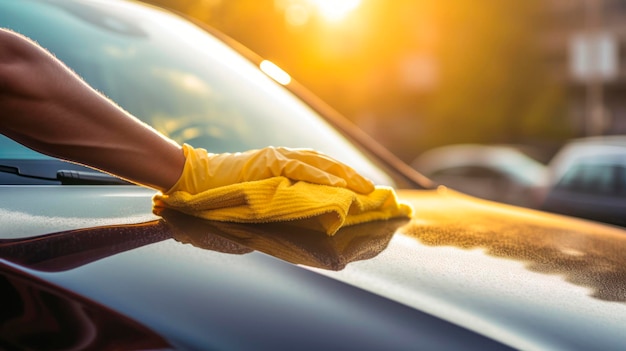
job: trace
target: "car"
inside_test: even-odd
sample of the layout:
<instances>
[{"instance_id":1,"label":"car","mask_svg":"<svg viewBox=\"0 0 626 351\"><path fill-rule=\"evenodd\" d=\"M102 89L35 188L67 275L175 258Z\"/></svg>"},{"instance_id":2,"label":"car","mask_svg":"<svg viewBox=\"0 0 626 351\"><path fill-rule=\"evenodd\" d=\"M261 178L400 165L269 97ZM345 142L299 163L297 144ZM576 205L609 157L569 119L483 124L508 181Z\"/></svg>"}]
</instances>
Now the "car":
<instances>
[{"instance_id":1,"label":"car","mask_svg":"<svg viewBox=\"0 0 626 351\"><path fill-rule=\"evenodd\" d=\"M576 139L569 142L556 154L549 167L550 180L551 186L541 207L543 210L607 223L626 227L626 136L606 136L604 137L593 137Z\"/></svg>"},{"instance_id":2,"label":"car","mask_svg":"<svg viewBox=\"0 0 626 351\"><path fill-rule=\"evenodd\" d=\"M537 208L541 205L544 199L547 183L547 170L545 165L525 153L518 147L512 145L466 144L451 144L430 149L422 153L411 162L411 166L433 181L464 193L485 199L526 207Z\"/></svg>"},{"instance_id":3,"label":"car","mask_svg":"<svg viewBox=\"0 0 626 351\"><path fill-rule=\"evenodd\" d=\"M129 184L114 177L37 153L5 138L0 143L0 348L11 350L285 350L464 350L625 349L624 332L626 321L626 229L476 198L435 184L392 155L295 82L279 84L259 68L263 60L216 31L178 15L137 2L120 0L0 0L0 24L36 40L115 102L171 138L216 152L240 150L268 145L316 148L349 164L376 182L394 187L398 198L413 205L415 216L343 227L333 236L286 222L250 224L207 221L170 210L154 215L152 205L153 190Z\"/></svg>"}]
</instances>

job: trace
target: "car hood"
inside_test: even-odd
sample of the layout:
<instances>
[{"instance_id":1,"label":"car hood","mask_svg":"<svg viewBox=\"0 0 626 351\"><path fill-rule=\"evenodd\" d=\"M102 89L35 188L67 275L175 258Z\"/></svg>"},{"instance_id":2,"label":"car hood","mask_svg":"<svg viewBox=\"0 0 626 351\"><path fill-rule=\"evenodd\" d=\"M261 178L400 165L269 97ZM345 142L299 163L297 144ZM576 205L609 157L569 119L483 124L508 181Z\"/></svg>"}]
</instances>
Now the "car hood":
<instances>
[{"instance_id":1,"label":"car hood","mask_svg":"<svg viewBox=\"0 0 626 351\"><path fill-rule=\"evenodd\" d=\"M415 206L415 218L375 222L343 228L333 237L284 224L253 225L210 222L167 211L161 218L151 214L151 190L130 186L28 187L1 188L0 207L0 254L3 270L56 287L74 297L93 302L148 326L174 346L210 345L217 347L245 346L225 324L255 331L246 331L251 341L270 335L262 323L278 323L289 340L289 327L301 333L330 333L341 318L350 318L349 324L380 323L372 328L399 338L417 334L416 327L388 319L393 308L404 309L393 316L422 312L518 349L613 349L624 346L623 335L626 316L626 234L623 229L477 199L447 189L398 191L399 198ZM384 317L361 316L379 304ZM304 319L322 329L316 332L296 322ZM219 331L219 336L207 334L207 328ZM434 326L432 320L421 327Z\"/></svg>"}]
</instances>

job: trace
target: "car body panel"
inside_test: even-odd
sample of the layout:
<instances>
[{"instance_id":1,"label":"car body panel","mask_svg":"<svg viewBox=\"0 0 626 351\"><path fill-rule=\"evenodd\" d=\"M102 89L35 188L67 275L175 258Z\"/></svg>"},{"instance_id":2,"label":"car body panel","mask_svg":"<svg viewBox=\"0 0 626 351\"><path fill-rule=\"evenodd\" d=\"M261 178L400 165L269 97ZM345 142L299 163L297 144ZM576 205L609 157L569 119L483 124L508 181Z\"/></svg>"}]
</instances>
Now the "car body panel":
<instances>
[{"instance_id":1,"label":"car body panel","mask_svg":"<svg viewBox=\"0 0 626 351\"><path fill-rule=\"evenodd\" d=\"M0 292L2 292L2 312L0 316L0 349L7 350L123 350L167 350L172 348L167 340L139 323L106 307L84 298L12 267L0 262Z\"/></svg>"},{"instance_id":2,"label":"car body panel","mask_svg":"<svg viewBox=\"0 0 626 351\"><path fill-rule=\"evenodd\" d=\"M0 291L9 308L0 310L0 348L28 348L43 335L58 334L57 342L125 349L436 349L623 349L626 318L625 230L480 200L441 187L437 190L398 190L399 198L415 206L415 217L348 226L332 237L286 223L242 224L206 221L166 210L160 217L152 213L153 190L127 185L31 185L40 174L43 156L0 137L0 153L4 158L20 160L20 165L0 166L13 185L0 185ZM370 140L356 136L351 125L317 108L270 81L252 63L220 41L187 22L136 3L107 0L93 1L0 1L2 23L36 39L96 87L136 116L176 125L192 115L189 126L210 132L208 138L192 139L213 152L236 151L267 144L271 140L289 147L318 147L382 184L430 188L429 183ZM208 83L213 89L191 92L180 82ZM48 165L44 177L50 183L61 168ZM23 174L29 176L24 185L15 185ZM174 44L183 42L194 44L182 50ZM148 47L147 37L163 42ZM177 109L202 104L197 111ZM30 160L28 170L21 159ZM39 345L54 349L58 344Z\"/></svg>"},{"instance_id":3,"label":"car body panel","mask_svg":"<svg viewBox=\"0 0 626 351\"><path fill-rule=\"evenodd\" d=\"M277 347L306 339L312 347L331 347L360 340L361 346L374 349L383 346L375 342L383 335L392 335L398 349L410 348L419 332L424 343L441 341L442 333L451 333L483 347L505 347L476 337L481 334L517 349L608 349L623 344L622 331L626 321L626 292L622 283L626 274L626 232L621 229L481 200L442 188L437 191L399 191L399 197L414 204L417 213L412 220L381 221L344 228L333 237L284 224L251 225L205 221L172 212L159 219L150 213L149 191L137 187L84 187L93 191L89 197L72 199L76 208L59 207L52 218L67 230L21 239L3 240L0 249L1 264L108 307L153 329L177 348L207 347L244 348L258 344ZM23 186L22 195L40 196L46 209L48 199L64 200L57 185L37 188ZM19 228L21 216L1 216L0 228ZM92 212L100 214L101 225L93 226ZM110 202L88 200L98 192ZM236 337L236 331L246 331L247 338ZM37 210L24 209L23 215L33 215ZM455 348L460 344L444 344L441 348ZM76 218L85 218L82 230ZM373 338L359 336L366 330ZM128 216L119 216L123 207ZM77 210L89 206L91 211Z\"/></svg>"},{"instance_id":4,"label":"car body panel","mask_svg":"<svg viewBox=\"0 0 626 351\"><path fill-rule=\"evenodd\" d=\"M20 186L0 185L0 218L11 219L2 223L0 234L1 239L15 239L61 231L108 225L136 223L152 220L157 217L151 213L151 197L155 194L154 190L135 186L115 186L115 191L105 190L112 187L86 186Z\"/></svg>"}]
</instances>

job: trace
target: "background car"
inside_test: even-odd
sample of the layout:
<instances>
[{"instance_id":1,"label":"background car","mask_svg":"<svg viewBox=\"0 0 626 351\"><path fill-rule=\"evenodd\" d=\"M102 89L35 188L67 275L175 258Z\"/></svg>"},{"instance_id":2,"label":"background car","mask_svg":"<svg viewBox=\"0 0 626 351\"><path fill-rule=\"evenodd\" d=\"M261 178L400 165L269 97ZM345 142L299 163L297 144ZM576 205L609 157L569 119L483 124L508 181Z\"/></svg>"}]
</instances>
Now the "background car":
<instances>
[{"instance_id":1,"label":"background car","mask_svg":"<svg viewBox=\"0 0 626 351\"><path fill-rule=\"evenodd\" d=\"M524 153L514 146L503 145L457 144L440 147L426 151L420 155L412 162L412 166L433 181L464 193L490 200L527 207L536 208L542 203L547 183L547 171L545 165Z\"/></svg>"},{"instance_id":2,"label":"background car","mask_svg":"<svg viewBox=\"0 0 626 351\"><path fill-rule=\"evenodd\" d=\"M391 350L624 349L626 317L626 229L483 200L444 188L434 188L430 181L394 157L294 82L282 85L260 70L261 59L223 36L163 10L126 0L0 0L0 25L25 34L47 48L98 89L139 118L174 139L217 152L242 150L270 145L316 148L351 165L378 183L395 187L398 200L409 203L416 209L413 218L371 222L342 228L333 236L291 222L244 224L203 220L175 212L152 213L153 190L120 182L116 178L34 152L5 138L0 146L0 349L107 350Z\"/></svg>"},{"instance_id":3,"label":"background car","mask_svg":"<svg viewBox=\"0 0 626 351\"><path fill-rule=\"evenodd\" d=\"M608 223L617 225L626 226L626 137L619 136L600 137L576 139L567 144L556 154L549 167L550 187L545 200L541 207L544 210Z\"/></svg>"}]
</instances>

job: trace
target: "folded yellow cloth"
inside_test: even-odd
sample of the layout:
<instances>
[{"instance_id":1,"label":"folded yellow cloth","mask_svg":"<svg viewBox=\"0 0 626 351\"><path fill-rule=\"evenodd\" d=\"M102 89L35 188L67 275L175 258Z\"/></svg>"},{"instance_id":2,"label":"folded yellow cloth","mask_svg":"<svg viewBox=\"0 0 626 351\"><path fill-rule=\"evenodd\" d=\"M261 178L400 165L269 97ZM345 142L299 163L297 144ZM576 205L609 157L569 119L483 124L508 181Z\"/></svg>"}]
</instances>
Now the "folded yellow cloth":
<instances>
[{"instance_id":1,"label":"folded yellow cloth","mask_svg":"<svg viewBox=\"0 0 626 351\"><path fill-rule=\"evenodd\" d=\"M377 186L374 191L368 194L359 194L347 188L316 184L300 181L294 182L285 177L278 176L260 180L243 182L210 189L193 195L185 191L175 191L169 194L158 193L153 199L154 211L157 215L163 208L174 209L187 214L210 220L245 223L279 222L288 221L311 229L322 230L332 236L342 227L371 221L402 217L410 217L413 212L412 206L399 202L393 189L385 186Z\"/></svg>"}]
</instances>

